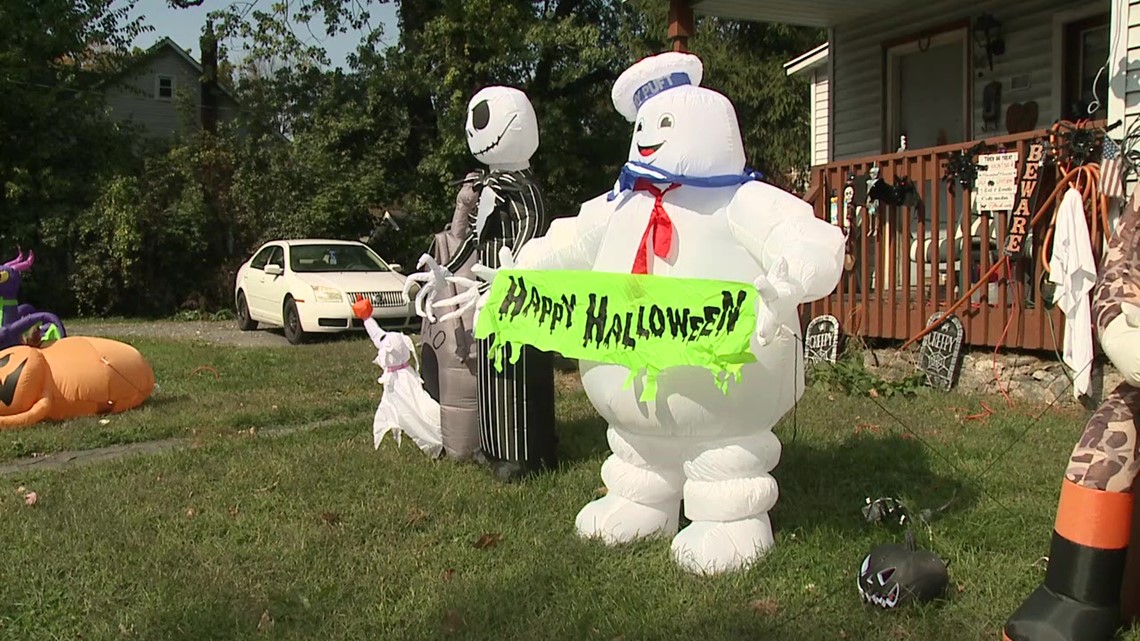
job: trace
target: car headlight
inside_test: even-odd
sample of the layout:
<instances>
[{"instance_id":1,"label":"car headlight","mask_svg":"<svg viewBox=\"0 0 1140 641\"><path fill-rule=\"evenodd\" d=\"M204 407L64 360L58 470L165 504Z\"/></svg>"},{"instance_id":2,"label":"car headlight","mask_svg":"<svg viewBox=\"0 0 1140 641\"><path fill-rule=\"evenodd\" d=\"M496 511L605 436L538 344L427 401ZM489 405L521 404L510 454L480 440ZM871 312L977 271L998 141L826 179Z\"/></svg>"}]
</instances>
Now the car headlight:
<instances>
[{"instance_id":1,"label":"car headlight","mask_svg":"<svg viewBox=\"0 0 1140 641\"><path fill-rule=\"evenodd\" d=\"M333 288L322 286L313 286L315 298L318 302L333 302L331 303L343 302L344 298L341 292Z\"/></svg>"}]
</instances>

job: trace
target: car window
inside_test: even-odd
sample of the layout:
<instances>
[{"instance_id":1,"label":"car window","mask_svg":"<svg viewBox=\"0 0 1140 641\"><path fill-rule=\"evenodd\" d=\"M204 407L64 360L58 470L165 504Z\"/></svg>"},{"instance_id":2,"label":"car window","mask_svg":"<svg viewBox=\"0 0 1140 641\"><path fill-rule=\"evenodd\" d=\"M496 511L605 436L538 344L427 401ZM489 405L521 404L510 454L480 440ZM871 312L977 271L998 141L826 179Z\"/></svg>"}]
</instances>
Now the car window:
<instances>
[{"instance_id":1,"label":"car window","mask_svg":"<svg viewBox=\"0 0 1140 641\"><path fill-rule=\"evenodd\" d=\"M275 247L273 246L264 248L256 254L249 266L254 269L263 270L268 261L270 255Z\"/></svg>"},{"instance_id":2,"label":"car window","mask_svg":"<svg viewBox=\"0 0 1140 641\"><path fill-rule=\"evenodd\" d=\"M279 246L273 246L273 251L268 261L269 264L273 264L279 266L284 270L284 256L283 249Z\"/></svg>"},{"instance_id":3,"label":"car window","mask_svg":"<svg viewBox=\"0 0 1140 641\"><path fill-rule=\"evenodd\" d=\"M292 245L290 249L289 266L292 271L300 273L323 272L387 272L391 269L380 258L364 245L348 244L319 244Z\"/></svg>"}]
</instances>

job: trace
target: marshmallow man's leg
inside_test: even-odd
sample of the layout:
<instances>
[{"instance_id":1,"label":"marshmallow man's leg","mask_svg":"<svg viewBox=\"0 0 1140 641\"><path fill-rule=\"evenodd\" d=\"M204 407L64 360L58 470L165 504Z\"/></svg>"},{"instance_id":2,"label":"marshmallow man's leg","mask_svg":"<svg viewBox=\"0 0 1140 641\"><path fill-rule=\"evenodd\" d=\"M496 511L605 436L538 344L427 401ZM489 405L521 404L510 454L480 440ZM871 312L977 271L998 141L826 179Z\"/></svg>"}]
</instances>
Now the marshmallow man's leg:
<instances>
[{"instance_id":1,"label":"marshmallow man's leg","mask_svg":"<svg viewBox=\"0 0 1140 641\"><path fill-rule=\"evenodd\" d=\"M774 543L772 529L767 513L775 504L778 497L777 483L769 473L779 461L781 446L777 437L769 431L761 433L703 443L695 457L684 463L685 476L684 495L686 516L693 522L673 538L672 549L675 560L688 571L704 574L727 572L743 568L762 556Z\"/></svg>"},{"instance_id":2,"label":"marshmallow man's leg","mask_svg":"<svg viewBox=\"0 0 1140 641\"><path fill-rule=\"evenodd\" d=\"M671 535L677 531L683 482L681 467L682 458L674 439L635 434L610 426L607 436L613 454L602 464L601 475L608 491L607 495L586 505L579 513L576 520L576 528L581 537L598 538L611 545L664 534Z\"/></svg>"}]
</instances>

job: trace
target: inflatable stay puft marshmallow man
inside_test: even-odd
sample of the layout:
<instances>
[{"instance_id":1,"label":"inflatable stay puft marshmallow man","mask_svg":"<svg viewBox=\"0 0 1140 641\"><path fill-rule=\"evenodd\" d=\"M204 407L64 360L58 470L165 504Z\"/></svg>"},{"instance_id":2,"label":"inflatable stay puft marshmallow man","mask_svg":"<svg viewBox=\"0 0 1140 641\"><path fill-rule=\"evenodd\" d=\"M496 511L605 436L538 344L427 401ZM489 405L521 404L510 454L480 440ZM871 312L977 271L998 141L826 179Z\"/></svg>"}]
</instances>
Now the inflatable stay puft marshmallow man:
<instances>
[{"instance_id":1,"label":"inflatable stay puft marshmallow man","mask_svg":"<svg viewBox=\"0 0 1140 641\"><path fill-rule=\"evenodd\" d=\"M734 107L724 95L700 86L704 66L692 54L668 52L640 60L620 76L611 92L616 109L634 125L629 157L613 191L582 204L578 216L554 220L545 236L528 242L512 265L502 260L501 268L548 270L587 270L753 283L758 290L757 331L750 344L757 361L744 365L741 379L722 392L707 368L677 367L660 372L655 400L639 401L645 381L641 373L626 387L630 371L619 365L580 361L581 378L588 397L609 426L607 435L612 452L600 471L609 493L581 509L575 523L580 535L614 544L652 536L671 535L674 559L691 572L712 573L743 569L775 543L768 514L778 498L777 483L770 473L780 459L781 445L771 429L803 393L803 370L798 305L827 296L838 285L845 240L839 229L816 217L808 203L759 179L745 168L745 154ZM691 524L678 533L681 498Z\"/></svg>"}]
</instances>

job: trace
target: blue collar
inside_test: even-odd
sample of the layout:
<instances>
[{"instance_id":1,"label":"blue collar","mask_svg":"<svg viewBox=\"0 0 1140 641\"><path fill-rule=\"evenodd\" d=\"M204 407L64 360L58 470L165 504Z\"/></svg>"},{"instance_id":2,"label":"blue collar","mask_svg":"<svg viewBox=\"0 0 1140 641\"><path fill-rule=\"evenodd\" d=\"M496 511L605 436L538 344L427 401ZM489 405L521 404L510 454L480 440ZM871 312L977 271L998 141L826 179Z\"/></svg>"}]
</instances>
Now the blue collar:
<instances>
[{"instance_id":1,"label":"blue collar","mask_svg":"<svg viewBox=\"0 0 1140 641\"><path fill-rule=\"evenodd\" d=\"M632 191L637 179L646 179L655 183L671 183L696 187L711 188L734 186L757 180L761 180L764 176L759 172L746 168L744 173L702 177L691 177L674 174L645 163L634 161L630 161L623 166L616 184L611 192L607 197L607 201L612 201L619 197L622 193Z\"/></svg>"}]
</instances>

